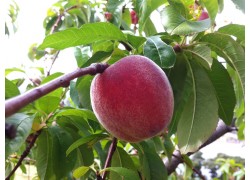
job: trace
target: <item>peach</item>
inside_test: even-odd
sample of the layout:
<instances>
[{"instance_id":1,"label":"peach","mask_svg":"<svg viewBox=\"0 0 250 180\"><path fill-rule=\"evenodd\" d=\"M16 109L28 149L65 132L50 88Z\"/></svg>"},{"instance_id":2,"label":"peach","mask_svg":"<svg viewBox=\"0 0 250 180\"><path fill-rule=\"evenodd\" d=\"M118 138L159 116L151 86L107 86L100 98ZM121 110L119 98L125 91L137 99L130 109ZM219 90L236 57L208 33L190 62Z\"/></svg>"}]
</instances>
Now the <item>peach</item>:
<instances>
[{"instance_id":1,"label":"peach","mask_svg":"<svg viewBox=\"0 0 250 180\"><path fill-rule=\"evenodd\" d=\"M107 131L119 139L129 142L139 142L157 135L165 130L169 124L171 120L173 112L174 104L173 94L171 86L167 77L163 70L151 60L149 58L138 55L130 55L120 60L106 69L104 72L95 76L91 84L90 95L93 110L98 120Z\"/></svg>"}]
</instances>

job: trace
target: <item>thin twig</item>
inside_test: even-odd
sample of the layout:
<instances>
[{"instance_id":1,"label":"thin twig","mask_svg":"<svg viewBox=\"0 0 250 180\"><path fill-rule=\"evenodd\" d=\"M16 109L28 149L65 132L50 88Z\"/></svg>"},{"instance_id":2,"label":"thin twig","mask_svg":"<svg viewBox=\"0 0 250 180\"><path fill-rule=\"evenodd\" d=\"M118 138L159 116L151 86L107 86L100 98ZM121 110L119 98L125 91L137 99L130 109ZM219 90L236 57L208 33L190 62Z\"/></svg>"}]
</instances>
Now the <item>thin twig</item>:
<instances>
[{"instance_id":1,"label":"thin twig","mask_svg":"<svg viewBox=\"0 0 250 180\"><path fill-rule=\"evenodd\" d=\"M60 14L57 18L51 29L50 34L53 34L61 21L62 21L62 17L66 14L65 13L73 9L78 8L78 5L73 5L75 6L72 6L64 10L63 13ZM50 70L51 72L52 67L56 60L60 52L61 51L57 51L53 59L49 69L47 73L47 76L51 75L50 74Z\"/></svg>"},{"instance_id":2,"label":"thin twig","mask_svg":"<svg viewBox=\"0 0 250 180\"><path fill-rule=\"evenodd\" d=\"M60 51L61 50L57 51L53 59L52 58L52 62L48 71L47 72L47 76L51 75L50 74L50 72L56 60L57 59L60 52Z\"/></svg>"},{"instance_id":3,"label":"thin twig","mask_svg":"<svg viewBox=\"0 0 250 180\"><path fill-rule=\"evenodd\" d=\"M110 168L112 157L116 149L117 145L117 138L114 137L110 146L109 149L108 153L104 167L104 169L108 168L109 166ZM102 178L104 180L105 180L108 171L104 171Z\"/></svg>"},{"instance_id":4,"label":"thin twig","mask_svg":"<svg viewBox=\"0 0 250 180\"><path fill-rule=\"evenodd\" d=\"M236 130L235 125L233 124L229 126L225 124L222 120L220 120L214 133L209 137L207 141L200 146L198 150L199 150L212 143L221 137L225 134L229 132L232 132ZM170 161L167 159L164 163L169 175L174 172L177 167L180 163L183 163L180 152L177 150L175 150L172 155L171 161ZM189 156L195 153L196 152L190 152L186 154Z\"/></svg>"},{"instance_id":5,"label":"thin twig","mask_svg":"<svg viewBox=\"0 0 250 180\"><path fill-rule=\"evenodd\" d=\"M173 158L174 157L185 163L190 169L192 169L193 172L197 174L200 178L200 179L204 180L207 178L205 178L203 174L202 176L202 173L191 165L185 161L183 157L182 156L178 156L173 154Z\"/></svg>"},{"instance_id":6,"label":"thin twig","mask_svg":"<svg viewBox=\"0 0 250 180\"><path fill-rule=\"evenodd\" d=\"M30 152L31 149L34 145L36 140L41 133L41 129L40 131L37 131L33 137L33 139L32 140L26 148L26 149L21 156L19 160L13 169L10 173L5 179L5 180L9 180L10 178L15 172L18 168L20 166L21 166L23 160L27 157Z\"/></svg>"},{"instance_id":7,"label":"thin twig","mask_svg":"<svg viewBox=\"0 0 250 180\"><path fill-rule=\"evenodd\" d=\"M70 83L70 81L74 79L88 74L90 75L94 75L98 73L102 73L108 66L108 64L102 63L93 63L95 64L91 64L89 67L83 68L79 68L72 72L64 75L41 86L35 88L20 95L5 101L5 117L7 117L19 111L19 110L27 105L32 102L49 93L61 87L68 87Z\"/></svg>"}]
</instances>

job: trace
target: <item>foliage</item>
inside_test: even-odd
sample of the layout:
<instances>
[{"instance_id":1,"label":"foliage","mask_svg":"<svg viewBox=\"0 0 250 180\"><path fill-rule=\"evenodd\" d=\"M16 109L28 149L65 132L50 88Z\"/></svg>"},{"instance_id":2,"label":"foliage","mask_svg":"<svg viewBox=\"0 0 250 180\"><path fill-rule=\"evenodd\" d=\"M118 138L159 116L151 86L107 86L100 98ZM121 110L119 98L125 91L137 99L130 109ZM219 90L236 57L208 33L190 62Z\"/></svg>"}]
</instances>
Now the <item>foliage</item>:
<instances>
[{"instance_id":1,"label":"foliage","mask_svg":"<svg viewBox=\"0 0 250 180\"><path fill-rule=\"evenodd\" d=\"M231 24L217 29L215 22L217 14L223 9L223 1L188 0L182 1L123 0L115 1L60 0L49 8L43 23L46 36L41 44L32 44L29 53L29 59L39 61L52 59L51 66L53 65L59 53L67 48L74 48L74 56L79 68L88 67L91 63L106 62L111 65L129 54L139 54L149 57L163 69L170 81L174 94L175 103L174 114L168 132L139 143L130 143L119 140L113 155L110 167L104 167L112 137L99 123L91 107L89 89L93 76L80 77L70 83L68 88L59 88L25 107L16 114L6 118L5 122L18 128L15 139L6 138L6 177L13 167L13 153L19 159L26 145L26 141L37 131L42 131L28 157L35 161L38 175L40 179L98 179L103 174L107 172L110 179L166 179L168 175L163 159L167 158L171 159L174 150L179 150L187 167L191 172L194 165L187 154L198 151L200 146L205 143L215 130L219 120L222 119L227 126L235 122L238 131L239 139L244 139L245 115L244 101L245 77L245 25ZM39 67L41 82L34 79L24 80L25 72L22 68L5 69L5 96L6 100L20 94L20 86L25 85L27 91L48 82L63 74L59 72L51 74L50 68ZM244 173L244 167L231 159L217 159L224 177L238 176L234 168L240 168ZM198 18L203 8L207 10L210 18L198 22ZM130 15L131 10L135 11L139 19L137 24L133 24ZM153 11L159 13L161 23L154 20L152 15ZM23 75L13 79L9 75L17 72ZM163 26L164 32L159 31L157 26ZM174 177L173 173L169 178Z\"/></svg>"}]
</instances>

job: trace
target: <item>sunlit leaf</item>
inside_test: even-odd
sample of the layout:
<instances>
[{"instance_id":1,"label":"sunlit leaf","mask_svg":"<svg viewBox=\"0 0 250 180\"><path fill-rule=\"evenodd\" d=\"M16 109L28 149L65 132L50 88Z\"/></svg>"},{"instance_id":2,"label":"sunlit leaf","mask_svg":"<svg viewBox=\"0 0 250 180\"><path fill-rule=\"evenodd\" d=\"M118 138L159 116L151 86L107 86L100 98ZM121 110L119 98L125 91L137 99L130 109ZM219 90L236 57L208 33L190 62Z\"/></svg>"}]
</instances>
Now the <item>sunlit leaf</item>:
<instances>
[{"instance_id":1,"label":"sunlit leaf","mask_svg":"<svg viewBox=\"0 0 250 180\"><path fill-rule=\"evenodd\" d=\"M124 34L114 25L110 23L106 23L100 22L98 23L85 24L80 28L69 28L63 31L52 34L47 36L39 47L39 49L52 48L59 50L64 49L70 47L81 45L85 45L93 43L97 41L106 40L118 40L125 41L126 39Z\"/></svg>"},{"instance_id":2,"label":"sunlit leaf","mask_svg":"<svg viewBox=\"0 0 250 180\"><path fill-rule=\"evenodd\" d=\"M171 34L184 35L201 32L206 30L211 27L210 19L208 19L201 21L193 21L186 19L180 14L178 12L173 6L167 6L166 8L161 11L161 17L162 23L167 32Z\"/></svg>"},{"instance_id":3,"label":"sunlit leaf","mask_svg":"<svg viewBox=\"0 0 250 180\"><path fill-rule=\"evenodd\" d=\"M20 94L20 92L16 85L11 81L6 78L5 79L5 99L8 99L12 97L16 96Z\"/></svg>"},{"instance_id":4,"label":"sunlit leaf","mask_svg":"<svg viewBox=\"0 0 250 180\"><path fill-rule=\"evenodd\" d=\"M82 166L80 167L75 170L74 170L73 174L74 178L79 178L83 176L88 172L90 168L85 166Z\"/></svg>"}]
</instances>

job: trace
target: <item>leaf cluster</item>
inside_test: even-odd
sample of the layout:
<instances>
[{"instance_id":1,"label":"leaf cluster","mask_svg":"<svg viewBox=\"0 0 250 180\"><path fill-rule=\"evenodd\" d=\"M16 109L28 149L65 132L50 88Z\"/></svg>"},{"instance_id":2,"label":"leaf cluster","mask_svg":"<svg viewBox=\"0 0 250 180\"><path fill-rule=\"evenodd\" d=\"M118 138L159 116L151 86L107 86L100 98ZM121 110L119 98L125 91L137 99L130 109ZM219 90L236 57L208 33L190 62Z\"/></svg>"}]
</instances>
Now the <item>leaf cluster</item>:
<instances>
[{"instance_id":1,"label":"leaf cluster","mask_svg":"<svg viewBox=\"0 0 250 180\"><path fill-rule=\"evenodd\" d=\"M61 179L65 178L74 179L95 179L107 171L109 179L165 179L169 175L162 159L166 158L170 160L175 149L179 150L183 156L185 162L192 170L193 166L186 155L190 152L195 152L212 135L220 118L229 126L235 118L239 139L244 139L244 121L245 57L245 25L232 24L219 28L214 25L217 14L223 9L223 1L212 0L208 1L203 0L197 1L192 0L164 1L145 0L141 1L110 0L106 2L101 1L71 0L60 0L49 9L43 23L46 36L41 44L36 44L29 50L31 59L41 59L46 54L54 57L51 67L60 52L67 48L73 48L76 62L79 68L84 68L93 63L104 62L111 64L130 54L138 54L148 57L163 69L170 81L174 94L175 107L172 121L168 128L168 132L139 143L133 144L119 140L111 162L111 167L104 167L112 137L99 123L92 109L90 101L90 86L93 76L86 75L71 82L69 88L59 88L25 107L18 113L6 118L6 122L15 126L17 131L15 139L6 139L5 145L6 157L6 166L10 167L12 162L10 157L14 154L21 155L33 133L42 130L29 157L34 160L38 175L40 179ZM43 68L37 68L41 75L41 82L37 84L26 78L26 72L21 67L20 68L6 69L5 90L5 98L9 99L20 94L20 87L25 86L26 90L34 88L38 85L50 82L64 73L45 73ZM206 9L210 18L200 21L196 20L202 9ZM132 24L130 14L132 9L136 12L139 19L138 24ZM17 79L11 79L10 75L16 73L23 74ZM152 13L158 13L160 20L160 24L154 19ZM111 13L113 19L105 19L105 12ZM159 24L163 30L158 29Z\"/></svg>"}]
</instances>

